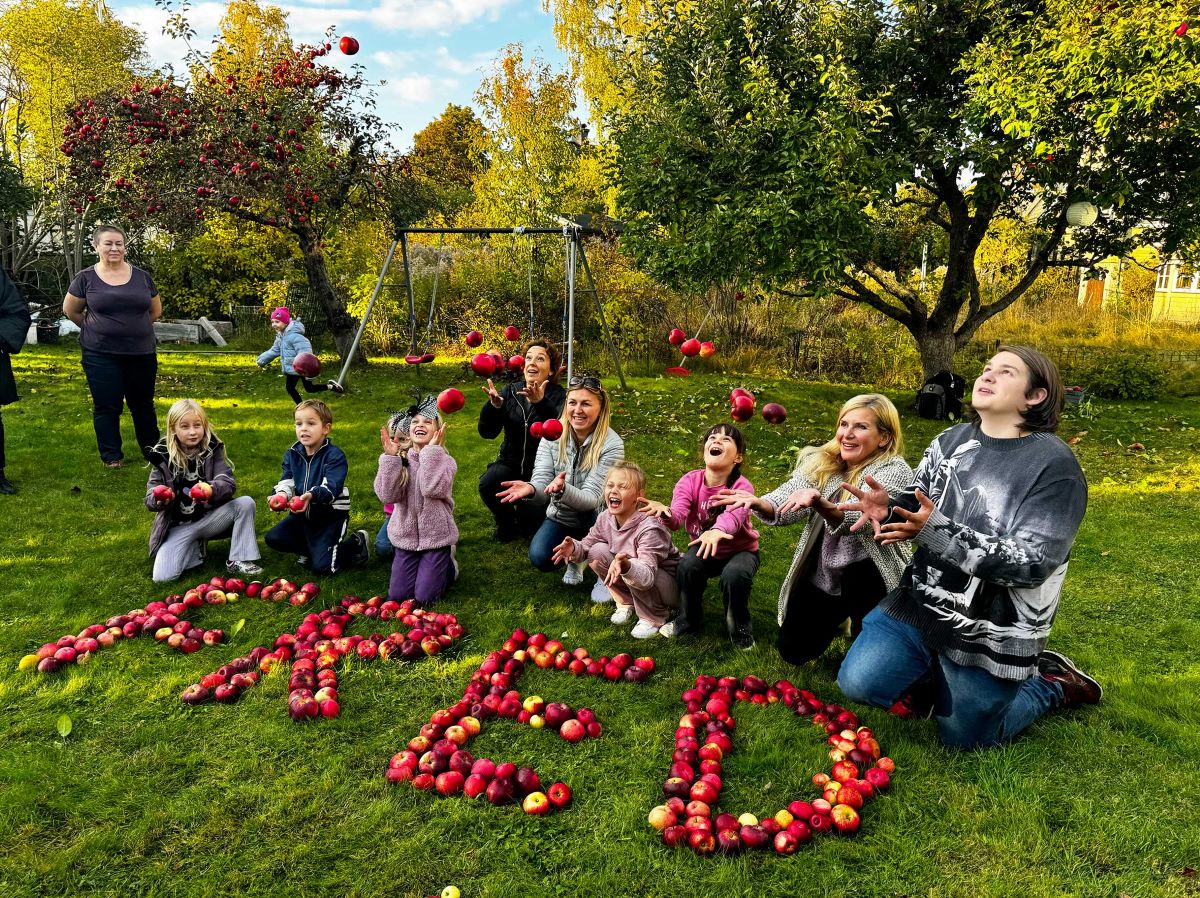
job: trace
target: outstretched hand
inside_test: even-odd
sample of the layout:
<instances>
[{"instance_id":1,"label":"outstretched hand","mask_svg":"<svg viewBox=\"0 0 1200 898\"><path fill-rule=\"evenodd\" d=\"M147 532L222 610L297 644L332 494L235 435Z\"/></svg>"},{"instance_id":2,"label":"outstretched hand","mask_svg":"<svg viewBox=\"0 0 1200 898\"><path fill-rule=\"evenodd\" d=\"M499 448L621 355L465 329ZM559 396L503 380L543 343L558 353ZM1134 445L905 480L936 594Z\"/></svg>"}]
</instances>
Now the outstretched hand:
<instances>
[{"instance_id":1,"label":"outstretched hand","mask_svg":"<svg viewBox=\"0 0 1200 898\"><path fill-rule=\"evenodd\" d=\"M516 502L534 495L535 490L532 484L522 481L505 481L500 484L505 489L495 494L503 503L507 504Z\"/></svg>"},{"instance_id":2,"label":"outstretched hand","mask_svg":"<svg viewBox=\"0 0 1200 898\"><path fill-rule=\"evenodd\" d=\"M494 385L493 380L489 378L486 383L486 387L482 388L487 395L489 403L496 408L500 408L504 405L504 400L502 396L496 389Z\"/></svg>"},{"instance_id":3,"label":"outstretched hand","mask_svg":"<svg viewBox=\"0 0 1200 898\"><path fill-rule=\"evenodd\" d=\"M575 548L574 540L570 537L566 536L561 543L554 548L551 559L554 564L566 563L571 561Z\"/></svg>"},{"instance_id":4,"label":"outstretched hand","mask_svg":"<svg viewBox=\"0 0 1200 898\"><path fill-rule=\"evenodd\" d=\"M848 483L843 485L844 489L860 501L839 503L837 508L844 512L848 511L859 512L861 516L850 528L850 532L858 533L870 522L877 539L881 531L881 526L890 514L890 501L886 489L873 478L868 475L863 482L869 489L862 490Z\"/></svg>"},{"instance_id":5,"label":"outstretched hand","mask_svg":"<svg viewBox=\"0 0 1200 898\"><path fill-rule=\"evenodd\" d=\"M628 570L629 566L629 555L626 553L617 553L614 557L610 565L604 580L605 585L610 587L616 584Z\"/></svg>"},{"instance_id":6,"label":"outstretched hand","mask_svg":"<svg viewBox=\"0 0 1200 898\"><path fill-rule=\"evenodd\" d=\"M544 492L548 495L556 495L560 494L564 491L566 480L566 471L561 472L545 487Z\"/></svg>"},{"instance_id":7,"label":"outstretched hand","mask_svg":"<svg viewBox=\"0 0 1200 898\"><path fill-rule=\"evenodd\" d=\"M714 557L720 542L731 538L731 535L720 530L714 528L705 531L697 538L688 543L689 547L698 545L697 556L702 559Z\"/></svg>"},{"instance_id":8,"label":"outstretched hand","mask_svg":"<svg viewBox=\"0 0 1200 898\"><path fill-rule=\"evenodd\" d=\"M664 519L670 517L670 509L664 504L655 500L651 500L644 496L637 497L637 504L638 510Z\"/></svg>"},{"instance_id":9,"label":"outstretched hand","mask_svg":"<svg viewBox=\"0 0 1200 898\"><path fill-rule=\"evenodd\" d=\"M739 489L723 488L709 501L710 506L722 507L734 509L741 508L751 510L760 509L765 503L751 491Z\"/></svg>"},{"instance_id":10,"label":"outstretched hand","mask_svg":"<svg viewBox=\"0 0 1200 898\"><path fill-rule=\"evenodd\" d=\"M897 505L894 510L896 515L900 517L901 521L885 524L878 529L875 538L882 546L915 539L924 527L936 506L919 488L915 494L921 507L913 513Z\"/></svg>"},{"instance_id":11,"label":"outstretched hand","mask_svg":"<svg viewBox=\"0 0 1200 898\"><path fill-rule=\"evenodd\" d=\"M548 380L536 380L532 382L526 382L526 386L522 389L518 391L518 395L522 395L532 404L536 404L541 401L544 397L545 390Z\"/></svg>"}]
</instances>

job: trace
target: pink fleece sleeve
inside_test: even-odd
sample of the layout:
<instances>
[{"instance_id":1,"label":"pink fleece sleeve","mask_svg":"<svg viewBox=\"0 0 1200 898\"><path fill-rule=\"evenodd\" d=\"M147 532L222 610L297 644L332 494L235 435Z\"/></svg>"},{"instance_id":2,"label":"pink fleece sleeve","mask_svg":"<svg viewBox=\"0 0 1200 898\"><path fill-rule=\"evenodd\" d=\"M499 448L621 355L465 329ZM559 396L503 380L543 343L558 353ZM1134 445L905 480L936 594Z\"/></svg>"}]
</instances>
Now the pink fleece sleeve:
<instances>
[{"instance_id":1,"label":"pink fleece sleeve","mask_svg":"<svg viewBox=\"0 0 1200 898\"><path fill-rule=\"evenodd\" d=\"M407 484L400 486L399 482L405 465L399 456L385 454L380 456L378 469L374 484L374 488L377 496L383 503L394 503L400 501L407 494Z\"/></svg>"},{"instance_id":2,"label":"pink fleece sleeve","mask_svg":"<svg viewBox=\"0 0 1200 898\"><path fill-rule=\"evenodd\" d=\"M727 508L716 518L714 529L720 530L733 536L747 526L750 510L745 508ZM754 492L752 484L744 477L739 477L732 489L742 490L752 493Z\"/></svg>"},{"instance_id":3,"label":"pink fleece sleeve","mask_svg":"<svg viewBox=\"0 0 1200 898\"><path fill-rule=\"evenodd\" d=\"M623 575L624 582L633 589L648 590L653 587L658 569L662 562L669 555L672 545L670 533L661 523L655 522L655 525L645 527L637 536L635 543L635 550L629 559L629 568Z\"/></svg>"},{"instance_id":4,"label":"pink fleece sleeve","mask_svg":"<svg viewBox=\"0 0 1200 898\"><path fill-rule=\"evenodd\" d=\"M410 462L413 468L413 477L418 485L418 490L423 497L435 499L448 499L452 497L453 484L457 468L456 462L442 446L430 445L420 451L415 459Z\"/></svg>"},{"instance_id":5,"label":"pink fleece sleeve","mask_svg":"<svg viewBox=\"0 0 1200 898\"><path fill-rule=\"evenodd\" d=\"M670 506L670 515L664 522L669 529L673 531L684 527L689 514L692 510L696 491L695 478L703 476L703 471L697 469L682 476L675 486Z\"/></svg>"}]
</instances>

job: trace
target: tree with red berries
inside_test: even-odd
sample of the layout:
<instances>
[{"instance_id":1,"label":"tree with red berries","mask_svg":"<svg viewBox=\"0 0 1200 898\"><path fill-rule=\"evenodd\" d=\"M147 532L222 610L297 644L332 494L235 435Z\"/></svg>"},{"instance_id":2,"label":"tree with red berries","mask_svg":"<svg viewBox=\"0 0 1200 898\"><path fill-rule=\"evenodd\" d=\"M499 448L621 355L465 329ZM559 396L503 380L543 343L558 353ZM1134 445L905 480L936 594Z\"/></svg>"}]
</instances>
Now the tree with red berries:
<instances>
[{"instance_id":1,"label":"tree with red berries","mask_svg":"<svg viewBox=\"0 0 1200 898\"><path fill-rule=\"evenodd\" d=\"M325 62L332 43L308 46L277 40L257 40L251 64L235 64L224 43L210 56L193 51L189 59L190 82L161 77L88 99L72 109L70 127L61 151L71 158L72 187L77 195L110 198L132 222L147 224L181 236L191 235L210 217L222 214L289 232L296 239L312 299L319 305L343 358L352 344L356 324L333 287L326 267L325 240L343 219L383 203L384 214L391 214L396 185L409 175L404 160L385 158L385 126L370 110L374 102L357 67L348 75Z\"/></svg>"}]
</instances>

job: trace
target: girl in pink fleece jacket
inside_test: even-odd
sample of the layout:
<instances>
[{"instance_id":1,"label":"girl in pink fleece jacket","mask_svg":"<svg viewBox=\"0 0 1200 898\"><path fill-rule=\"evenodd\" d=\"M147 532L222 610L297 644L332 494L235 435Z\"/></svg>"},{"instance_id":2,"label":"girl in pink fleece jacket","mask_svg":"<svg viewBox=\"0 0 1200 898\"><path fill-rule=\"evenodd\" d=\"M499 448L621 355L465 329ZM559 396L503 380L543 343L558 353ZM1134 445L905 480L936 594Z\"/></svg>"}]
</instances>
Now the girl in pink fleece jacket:
<instances>
[{"instance_id":1,"label":"girl in pink fleece jacket","mask_svg":"<svg viewBox=\"0 0 1200 898\"><path fill-rule=\"evenodd\" d=\"M747 650L755 647L749 612L749 595L759 564L758 534L750 525L748 509L721 508L712 504L722 489L731 488L753 493L753 486L740 472L745 453L745 440L739 429L731 424L722 423L709 428L702 440L704 468L686 473L676 485L670 507L647 499L640 500L640 507L646 512L661 517L671 530L684 528L690 540L688 551L679 561L677 573L681 609L679 615L661 630L662 635L670 637L684 632L698 634L703 628L702 598L709 579L715 576L720 579L728 632L735 646Z\"/></svg>"},{"instance_id":2,"label":"girl in pink fleece jacket","mask_svg":"<svg viewBox=\"0 0 1200 898\"><path fill-rule=\"evenodd\" d=\"M675 572L680 556L665 525L656 516L637 510L639 500L644 499L645 473L634 462L618 461L609 469L604 488L604 509L585 537L580 541L567 536L554 550L553 563L578 563L585 560L611 593L617 606L610 621L623 626L635 612L638 622L630 635L642 640L657 635L677 601Z\"/></svg>"},{"instance_id":3,"label":"girl in pink fleece jacket","mask_svg":"<svg viewBox=\"0 0 1200 898\"><path fill-rule=\"evenodd\" d=\"M388 539L395 548L388 597L399 602L411 597L423 605L430 604L445 594L458 575L453 549L459 537L453 514L454 506L452 491L457 464L444 448L445 430L433 397L429 396L381 428L382 453L374 487L379 500L395 505L388 523Z\"/></svg>"}]
</instances>

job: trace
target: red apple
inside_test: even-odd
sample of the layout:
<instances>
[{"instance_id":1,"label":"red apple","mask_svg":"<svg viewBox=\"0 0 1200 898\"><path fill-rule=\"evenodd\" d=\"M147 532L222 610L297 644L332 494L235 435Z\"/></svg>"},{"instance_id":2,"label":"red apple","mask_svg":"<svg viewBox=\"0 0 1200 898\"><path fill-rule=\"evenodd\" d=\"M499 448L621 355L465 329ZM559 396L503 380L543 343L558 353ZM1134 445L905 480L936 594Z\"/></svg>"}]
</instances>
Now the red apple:
<instances>
[{"instance_id":1,"label":"red apple","mask_svg":"<svg viewBox=\"0 0 1200 898\"><path fill-rule=\"evenodd\" d=\"M680 346L681 353L686 357L693 357L697 355L701 352L701 342L693 337L684 341Z\"/></svg>"},{"instance_id":2,"label":"red apple","mask_svg":"<svg viewBox=\"0 0 1200 898\"><path fill-rule=\"evenodd\" d=\"M306 506L306 500L301 496L294 496L289 500L288 505L289 510L296 513L303 512Z\"/></svg>"},{"instance_id":3,"label":"red apple","mask_svg":"<svg viewBox=\"0 0 1200 898\"><path fill-rule=\"evenodd\" d=\"M705 341L700 344L699 351L700 358L708 358L716 353L715 345L709 341Z\"/></svg>"},{"instance_id":4,"label":"red apple","mask_svg":"<svg viewBox=\"0 0 1200 898\"><path fill-rule=\"evenodd\" d=\"M559 732L562 737L569 742L576 743L582 740L587 734L587 728L577 719L571 719L564 722L561 726Z\"/></svg>"},{"instance_id":5,"label":"red apple","mask_svg":"<svg viewBox=\"0 0 1200 898\"><path fill-rule=\"evenodd\" d=\"M496 362L494 357L487 353L479 353L472 357L470 365L473 372L477 375L486 377L490 377L496 371Z\"/></svg>"},{"instance_id":6,"label":"red apple","mask_svg":"<svg viewBox=\"0 0 1200 898\"><path fill-rule=\"evenodd\" d=\"M648 817L648 821L653 829L661 832L677 823L678 817L676 813L671 810L665 805L660 805L653 808Z\"/></svg>"},{"instance_id":7,"label":"red apple","mask_svg":"<svg viewBox=\"0 0 1200 898\"><path fill-rule=\"evenodd\" d=\"M437 401L437 406L440 412L444 414L451 414L460 411L465 405L465 398L462 392L454 388L448 388L439 394Z\"/></svg>"},{"instance_id":8,"label":"red apple","mask_svg":"<svg viewBox=\"0 0 1200 898\"><path fill-rule=\"evenodd\" d=\"M450 770L438 774L435 781L436 790L443 796L451 796L459 794L461 792L465 779L461 772Z\"/></svg>"},{"instance_id":9,"label":"red apple","mask_svg":"<svg viewBox=\"0 0 1200 898\"><path fill-rule=\"evenodd\" d=\"M703 855L712 854L716 847L716 842L715 838L711 832L700 830L696 830L691 832L688 836L688 845L698 854Z\"/></svg>"},{"instance_id":10,"label":"red apple","mask_svg":"<svg viewBox=\"0 0 1200 898\"><path fill-rule=\"evenodd\" d=\"M565 783L557 782L550 786L546 793L552 805L557 808L567 807L572 802L572 793L569 787Z\"/></svg>"},{"instance_id":11,"label":"red apple","mask_svg":"<svg viewBox=\"0 0 1200 898\"><path fill-rule=\"evenodd\" d=\"M542 423L542 437L551 441L555 441L559 439L563 432L563 425L559 419L550 419Z\"/></svg>"},{"instance_id":12,"label":"red apple","mask_svg":"<svg viewBox=\"0 0 1200 898\"><path fill-rule=\"evenodd\" d=\"M743 843L747 848L756 849L762 848L768 845L770 840L769 834L760 826L756 825L742 825L739 831L739 834Z\"/></svg>"},{"instance_id":13,"label":"red apple","mask_svg":"<svg viewBox=\"0 0 1200 898\"><path fill-rule=\"evenodd\" d=\"M533 815L544 815L550 810L551 804L546 794L538 791L527 794L522 802L522 808L525 813Z\"/></svg>"},{"instance_id":14,"label":"red apple","mask_svg":"<svg viewBox=\"0 0 1200 898\"><path fill-rule=\"evenodd\" d=\"M831 816L832 824L840 833L851 834L858 831L861 821L859 814L854 808L844 804L839 804L832 807Z\"/></svg>"},{"instance_id":15,"label":"red apple","mask_svg":"<svg viewBox=\"0 0 1200 898\"><path fill-rule=\"evenodd\" d=\"M463 794L470 798L474 798L486 792L489 784L489 779L481 774L473 773L465 778L462 788Z\"/></svg>"},{"instance_id":16,"label":"red apple","mask_svg":"<svg viewBox=\"0 0 1200 898\"><path fill-rule=\"evenodd\" d=\"M349 56L355 55L359 50L359 43L357 39L349 35L345 35L340 38L338 46L342 53Z\"/></svg>"},{"instance_id":17,"label":"red apple","mask_svg":"<svg viewBox=\"0 0 1200 898\"><path fill-rule=\"evenodd\" d=\"M678 328L674 328L669 332L668 341L671 346L679 346L683 344L686 339L686 333L682 330Z\"/></svg>"},{"instance_id":18,"label":"red apple","mask_svg":"<svg viewBox=\"0 0 1200 898\"><path fill-rule=\"evenodd\" d=\"M684 843L687 839L689 834L685 827L680 825L669 825L662 832L662 842L669 847L677 847Z\"/></svg>"},{"instance_id":19,"label":"red apple","mask_svg":"<svg viewBox=\"0 0 1200 898\"><path fill-rule=\"evenodd\" d=\"M786 418L787 413L785 408L780 403L768 403L763 406L761 414L764 419L770 424L775 425L783 423Z\"/></svg>"},{"instance_id":20,"label":"red apple","mask_svg":"<svg viewBox=\"0 0 1200 898\"><path fill-rule=\"evenodd\" d=\"M510 342L515 342L519 340L521 335L519 328L513 325L508 325L504 331L504 339Z\"/></svg>"}]
</instances>

